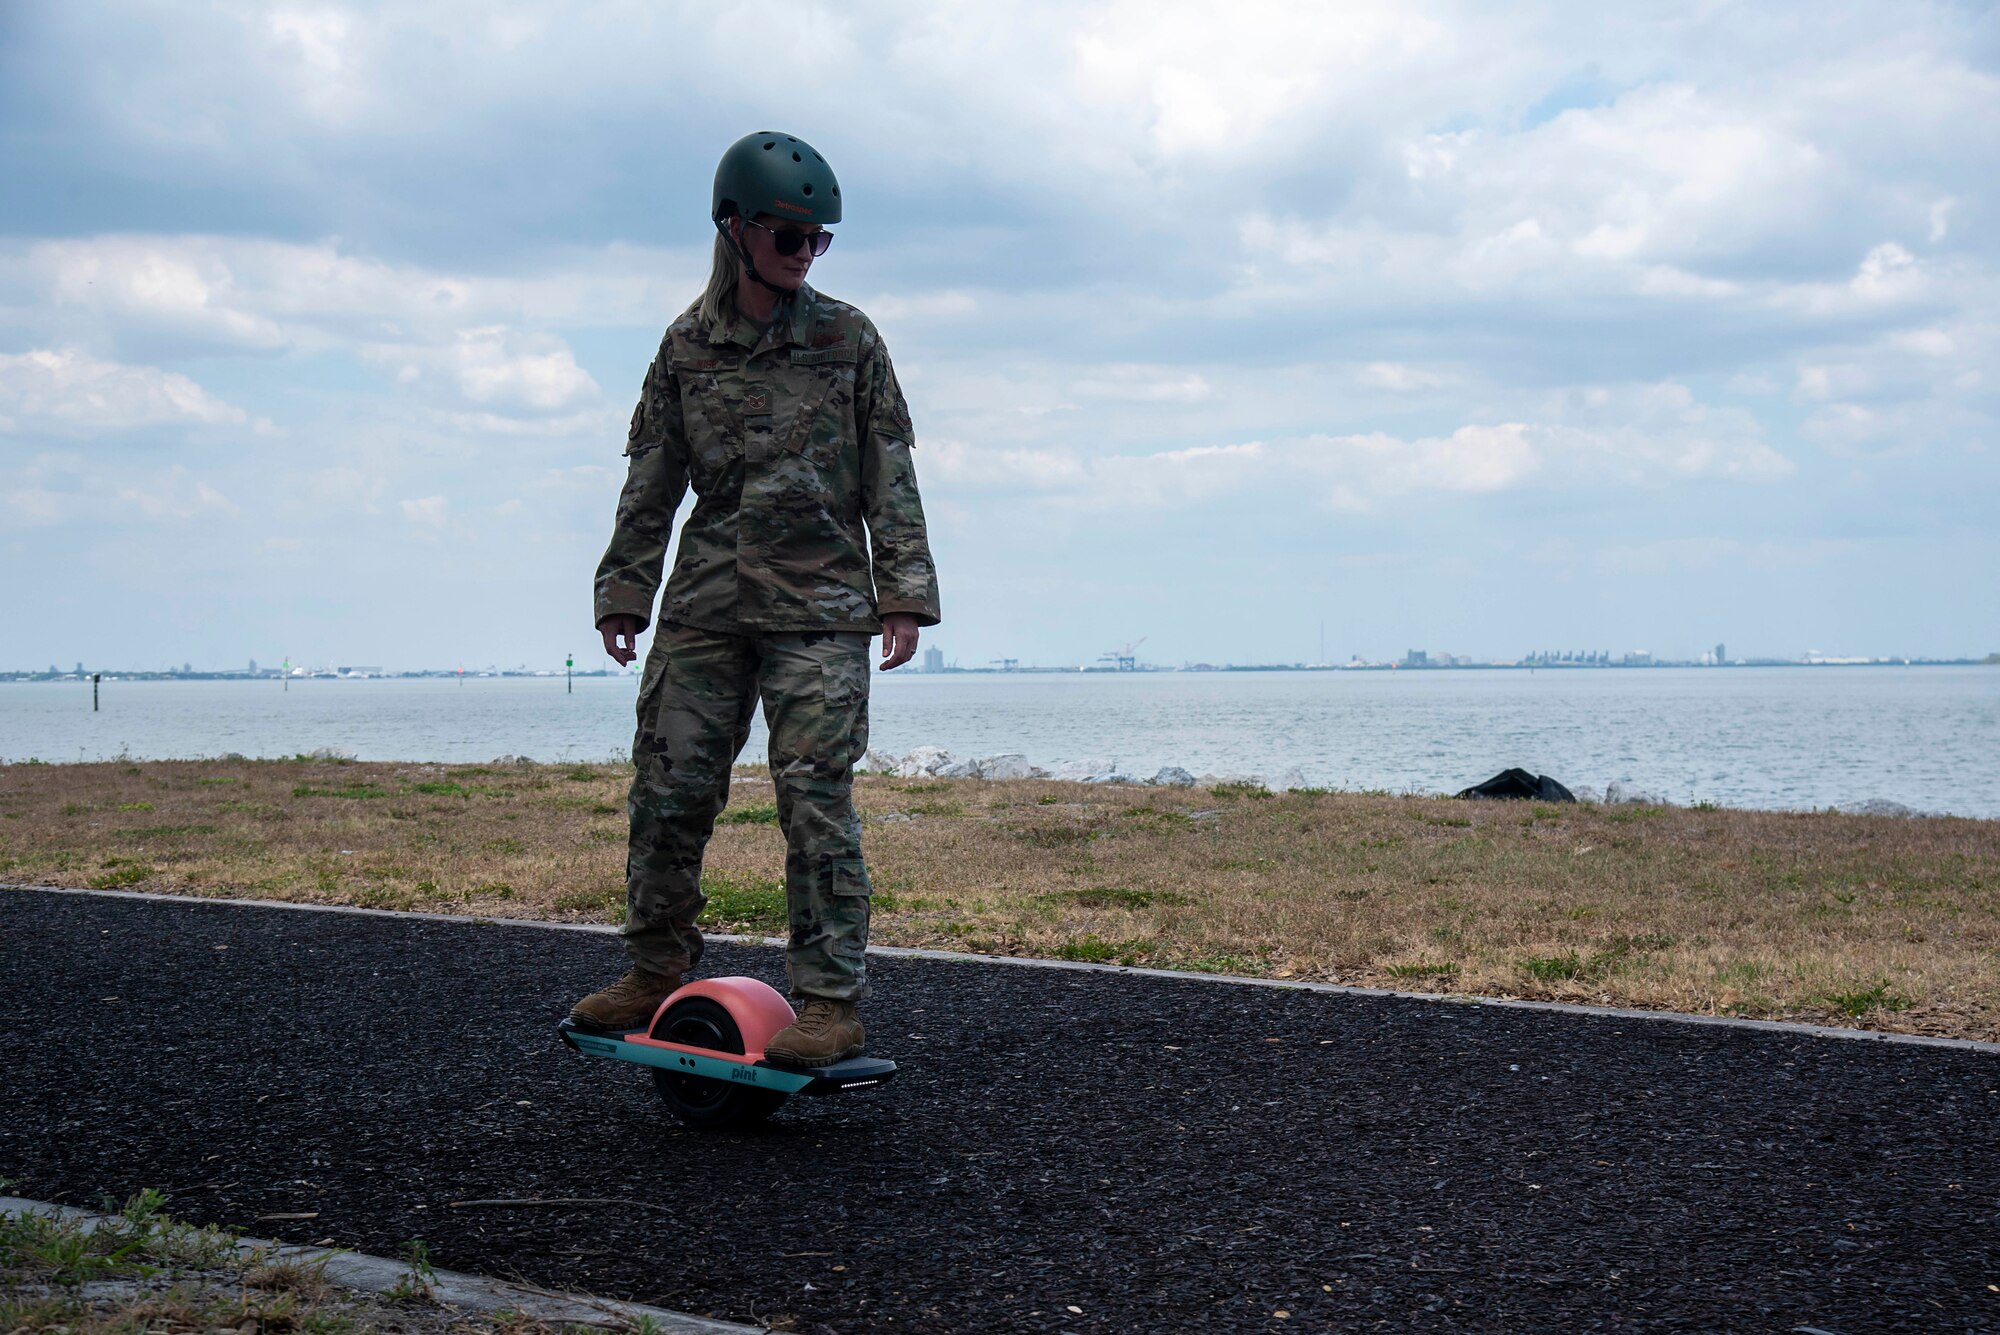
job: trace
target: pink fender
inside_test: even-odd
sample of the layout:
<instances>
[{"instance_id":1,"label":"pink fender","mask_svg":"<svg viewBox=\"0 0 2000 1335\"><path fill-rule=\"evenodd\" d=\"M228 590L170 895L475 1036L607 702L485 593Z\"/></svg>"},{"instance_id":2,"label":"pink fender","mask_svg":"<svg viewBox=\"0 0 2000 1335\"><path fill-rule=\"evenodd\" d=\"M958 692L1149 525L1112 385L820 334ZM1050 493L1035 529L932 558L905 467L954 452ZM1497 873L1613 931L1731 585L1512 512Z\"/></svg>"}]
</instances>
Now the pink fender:
<instances>
[{"instance_id":1,"label":"pink fender","mask_svg":"<svg viewBox=\"0 0 2000 1335\"><path fill-rule=\"evenodd\" d=\"M677 1002L690 997L706 997L723 1006L737 1025L745 1045L744 1060L753 1063L761 1059L766 1045L779 1031L793 1024L796 1018L791 1007L777 990L758 979L739 976L728 976L694 981L676 990L663 1001L646 1029L630 1037L654 1046L675 1047L647 1038L666 1010Z\"/></svg>"}]
</instances>

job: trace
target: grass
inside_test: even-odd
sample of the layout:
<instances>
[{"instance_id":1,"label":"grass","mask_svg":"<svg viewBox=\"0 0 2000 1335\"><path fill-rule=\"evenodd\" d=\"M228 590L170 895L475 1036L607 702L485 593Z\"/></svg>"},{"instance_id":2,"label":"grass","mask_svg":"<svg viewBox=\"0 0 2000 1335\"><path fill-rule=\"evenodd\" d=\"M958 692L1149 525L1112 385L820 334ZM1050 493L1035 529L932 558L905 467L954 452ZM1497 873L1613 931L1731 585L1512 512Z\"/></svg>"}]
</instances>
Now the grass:
<instances>
[{"instance_id":1,"label":"grass","mask_svg":"<svg viewBox=\"0 0 2000 1335\"><path fill-rule=\"evenodd\" d=\"M1462 801L1384 794L1213 789L864 777L855 788L876 895L873 942L1358 984L1797 1019L2000 1040L2000 821ZM0 766L0 859L11 882L407 907L479 915L622 922L627 769L621 765L506 766L483 770L333 759ZM785 930L783 839L766 779L746 773L708 848L703 884L713 929L770 935Z\"/></svg>"},{"instance_id":2,"label":"grass","mask_svg":"<svg viewBox=\"0 0 2000 1335\"><path fill-rule=\"evenodd\" d=\"M266 1248L241 1246L236 1231L181 1222L166 1214L167 1195L147 1188L118 1205L106 1201L98 1221L38 1212L0 1219L0 1330L13 1335L138 1335L145 1332L255 1331L276 1335L354 1335L388 1329L411 1335L570 1335L602 1327L557 1327L505 1311L476 1320L433 1302L431 1287L436 1278L426 1245L415 1239L402 1249L408 1273L398 1286L379 1296L345 1288L327 1279L325 1259L279 1258Z\"/></svg>"},{"instance_id":3,"label":"grass","mask_svg":"<svg viewBox=\"0 0 2000 1335\"><path fill-rule=\"evenodd\" d=\"M787 902L784 882L756 875L710 869L703 872L700 889L709 902L699 921L700 925L716 930L744 933L774 933L783 931L787 925Z\"/></svg>"}]
</instances>

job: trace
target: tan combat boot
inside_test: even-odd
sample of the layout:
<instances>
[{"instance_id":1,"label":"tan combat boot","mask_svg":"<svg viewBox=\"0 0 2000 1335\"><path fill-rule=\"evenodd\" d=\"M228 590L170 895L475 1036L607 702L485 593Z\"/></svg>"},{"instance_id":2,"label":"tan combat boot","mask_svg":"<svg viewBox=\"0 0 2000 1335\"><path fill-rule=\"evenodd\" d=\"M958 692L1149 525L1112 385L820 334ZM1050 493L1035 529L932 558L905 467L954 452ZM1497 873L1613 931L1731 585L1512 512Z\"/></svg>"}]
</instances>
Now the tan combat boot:
<instances>
[{"instance_id":1,"label":"tan combat boot","mask_svg":"<svg viewBox=\"0 0 2000 1335\"><path fill-rule=\"evenodd\" d=\"M765 1048L766 1059L783 1064L810 1067L825 1066L860 1055L864 1047L864 1031L856 1016L856 1003L822 998L807 998L795 1023L774 1035Z\"/></svg>"},{"instance_id":2,"label":"tan combat boot","mask_svg":"<svg viewBox=\"0 0 2000 1335\"><path fill-rule=\"evenodd\" d=\"M677 974L660 974L635 966L629 970L615 983L579 1001L571 1010L570 1019L580 1026L606 1031L627 1031L648 1023L664 998L681 986L681 976Z\"/></svg>"}]
</instances>

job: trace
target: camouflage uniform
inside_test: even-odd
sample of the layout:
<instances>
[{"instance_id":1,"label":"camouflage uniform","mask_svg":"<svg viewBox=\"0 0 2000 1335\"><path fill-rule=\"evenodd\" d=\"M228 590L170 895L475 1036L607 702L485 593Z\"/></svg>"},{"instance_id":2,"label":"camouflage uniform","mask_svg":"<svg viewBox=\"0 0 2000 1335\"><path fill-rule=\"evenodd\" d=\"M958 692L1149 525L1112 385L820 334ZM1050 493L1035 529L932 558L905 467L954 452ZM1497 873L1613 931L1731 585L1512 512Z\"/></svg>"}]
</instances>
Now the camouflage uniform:
<instances>
[{"instance_id":1,"label":"camouflage uniform","mask_svg":"<svg viewBox=\"0 0 2000 1335\"><path fill-rule=\"evenodd\" d=\"M682 535L638 701L624 936L634 962L659 973L677 973L700 959L701 856L727 798L730 766L745 743L756 702L763 700L780 823L786 836L791 980L794 994L852 1000L864 994L869 889L851 797L852 767L866 751L869 639L889 612L938 623L938 594L912 462L909 414L880 336L862 312L802 287L762 332L733 310L712 327L692 309L670 326L644 383L626 449L630 462L613 538L596 574L595 619L623 614L649 622L674 513L691 482L698 499Z\"/></svg>"}]
</instances>

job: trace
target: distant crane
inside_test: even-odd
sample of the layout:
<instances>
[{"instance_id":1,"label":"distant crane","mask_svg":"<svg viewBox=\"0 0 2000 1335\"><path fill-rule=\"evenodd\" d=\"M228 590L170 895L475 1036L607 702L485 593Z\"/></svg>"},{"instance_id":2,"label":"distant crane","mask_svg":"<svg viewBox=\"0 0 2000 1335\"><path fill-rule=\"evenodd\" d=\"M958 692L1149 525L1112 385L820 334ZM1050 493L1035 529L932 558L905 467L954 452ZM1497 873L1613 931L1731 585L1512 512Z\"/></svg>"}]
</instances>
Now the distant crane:
<instances>
[{"instance_id":1,"label":"distant crane","mask_svg":"<svg viewBox=\"0 0 2000 1335\"><path fill-rule=\"evenodd\" d=\"M999 658L988 661L991 665L999 665L1004 672L1012 672L1018 670L1019 658Z\"/></svg>"},{"instance_id":2,"label":"distant crane","mask_svg":"<svg viewBox=\"0 0 2000 1335\"><path fill-rule=\"evenodd\" d=\"M1113 663L1117 671L1136 671L1136 660L1135 651L1148 637L1143 637L1126 645L1121 649L1115 649L1101 654L1098 661Z\"/></svg>"}]
</instances>

